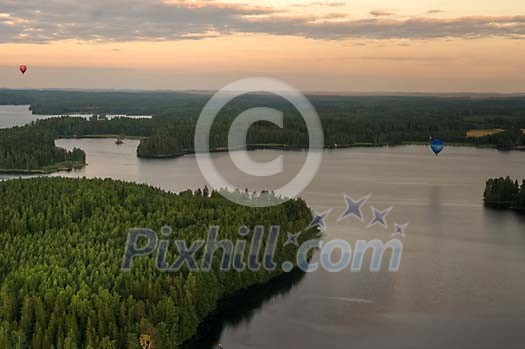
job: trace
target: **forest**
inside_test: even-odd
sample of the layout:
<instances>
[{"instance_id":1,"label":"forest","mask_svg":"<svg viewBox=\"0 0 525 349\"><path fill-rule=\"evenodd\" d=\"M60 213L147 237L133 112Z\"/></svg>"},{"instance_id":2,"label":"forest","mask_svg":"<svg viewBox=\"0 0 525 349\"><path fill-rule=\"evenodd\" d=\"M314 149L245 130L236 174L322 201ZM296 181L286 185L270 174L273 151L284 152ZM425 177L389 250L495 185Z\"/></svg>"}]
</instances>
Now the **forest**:
<instances>
[{"instance_id":1,"label":"forest","mask_svg":"<svg viewBox=\"0 0 525 349\"><path fill-rule=\"evenodd\" d=\"M81 150L75 147L71 152L55 146L55 132L47 129L29 126L17 127L9 129L0 129L0 169L4 170L13 171L17 170L24 171L40 171L44 172L56 169L66 169L80 166L85 163L85 153Z\"/></svg>"},{"instance_id":2,"label":"forest","mask_svg":"<svg viewBox=\"0 0 525 349\"><path fill-rule=\"evenodd\" d=\"M503 150L525 147L525 98L517 96L365 96L344 96L308 95L309 99L317 110L323 126L325 147L330 148L360 145L373 146L396 145L407 143L427 143L430 138L442 138L445 142L494 147ZM66 115L80 112L103 116L110 113L134 115L152 115L152 119L117 118L110 120L89 120L67 116L42 120L33 123L34 127L54 132L57 137L71 137L111 135L122 135L143 138L136 154L142 157L170 157L194 151L193 142L195 125L202 109L211 96L206 93L158 92L98 92L76 91L32 91L0 90L0 104L30 104L33 113ZM272 107L284 113L284 125L282 129L266 122L258 122L249 129L247 140L252 149L269 145L295 148L308 146L308 136L305 123L293 106L283 98L269 94L247 94L234 99L222 109L213 125L210 140L210 149L226 147L229 128L236 115L248 109L258 107ZM497 129L506 130L500 133L476 138L466 136L467 131L474 129Z\"/></svg>"},{"instance_id":3,"label":"forest","mask_svg":"<svg viewBox=\"0 0 525 349\"><path fill-rule=\"evenodd\" d=\"M513 180L509 177L503 178L498 178L490 179L486 182L486 186L484 194L484 199L487 206L520 210L525 210L525 178L520 185L517 180Z\"/></svg>"},{"instance_id":4,"label":"forest","mask_svg":"<svg viewBox=\"0 0 525 349\"><path fill-rule=\"evenodd\" d=\"M195 334L200 323L217 308L219 300L238 291L266 282L284 273L279 267L274 271L219 271L220 253L216 253L211 272L190 272L186 267L177 272L160 272L155 267L155 256L137 258L131 271L120 271L128 230L136 226L158 231L167 224L174 232L168 239L183 239L190 244L193 240L204 239L210 225L220 226L220 239L238 240L239 226L280 225L283 231L302 231L312 219L311 211L302 199L294 199L275 207L255 208L237 205L206 189L173 194L145 185L105 179L69 179L57 177L9 180L0 182L0 243L4 248L0 266L0 348L65 349L81 348L98 349L139 349L139 338L144 335L150 336L156 349L178 348ZM296 246L284 245L286 234L281 232L274 261L280 266L285 261L295 261ZM316 228L301 233L300 242L319 236ZM170 248L169 257L176 258L175 248Z\"/></svg>"},{"instance_id":5,"label":"forest","mask_svg":"<svg viewBox=\"0 0 525 349\"><path fill-rule=\"evenodd\" d=\"M184 154L184 151L182 147L177 138L174 137L169 134L156 134L149 137L141 140L137 148L137 156L142 157L169 158L176 157Z\"/></svg>"}]
</instances>

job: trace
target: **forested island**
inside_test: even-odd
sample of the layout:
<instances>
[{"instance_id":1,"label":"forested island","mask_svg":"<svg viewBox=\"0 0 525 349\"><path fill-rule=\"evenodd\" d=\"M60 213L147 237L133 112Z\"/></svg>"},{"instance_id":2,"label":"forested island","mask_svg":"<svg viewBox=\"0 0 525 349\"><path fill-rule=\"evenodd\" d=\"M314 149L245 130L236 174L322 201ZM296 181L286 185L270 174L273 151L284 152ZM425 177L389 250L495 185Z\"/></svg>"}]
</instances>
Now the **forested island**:
<instances>
[{"instance_id":1,"label":"forested island","mask_svg":"<svg viewBox=\"0 0 525 349\"><path fill-rule=\"evenodd\" d=\"M0 129L0 172L17 173L47 173L59 170L67 170L80 167L84 165L86 159L85 152L75 147L71 152L55 146L56 133L48 129L30 126L23 127L16 127L9 129Z\"/></svg>"},{"instance_id":2,"label":"forested island","mask_svg":"<svg viewBox=\"0 0 525 349\"><path fill-rule=\"evenodd\" d=\"M173 234L164 240L184 239L190 246L192 241L204 239L211 224L220 226L220 239L239 240L238 227L264 225L268 234L269 225L280 225L283 230L302 231L312 219L312 213L303 200L295 199L274 207L254 208L234 204L217 193L203 190L173 194L148 186L119 181L57 178L33 178L0 182L0 242L3 252L0 262L0 348L35 348L140 349L139 337L147 334L153 341L156 349L175 348L196 334L198 326L217 306L220 299L251 286L264 283L284 273L279 267L274 271L218 271L223 253L217 252L210 272L190 272L186 264L179 272L162 272L155 268L155 256L136 258L131 271L120 271L128 230L134 227L144 227L159 231L165 224L173 228ZM294 261L297 247L285 244L287 233L281 232L274 261L280 266L284 261ZM318 229L309 229L300 235L299 243L318 236ZM173 261L176 249L169 248L167 262ZM204 254L197 255L200 264Z\"/></svg>"},{"instance_id":3,"label":"forested island","mask_svg":"<svg viewBox=\"0 0 525 349\"><path fill-rule=\"evenodd\" d=\"M343 148L353 146L390 146L410 143L427 144L430 137L442 139L449 144L457 144L496 148L502 150L525 149L525 98L521 96L341 96L310 95L309 99L317 110L323 126L325 148ZM152 115L151 119L116 118L111 120L88 120L76 117L63 117L37 121L31 126L52 132L58 137L101 137L110 135L141 138L137 156L154 158L173 157L194 152L193 142L195 125L202 109L211 96L206 93L155 92L105 92L0 90L0 104L30 104L34 114L74 114L80 112L103 116L108 113L135 115ZM282 149L308 148L309 140L305 123L294 107L281 97L268 94L248 94L234 99L223 108L214 123L210 137L210 149L217 150L227 147L229 127L234 118L247 109L258 107L266 107L278 109L284 113L284 129L266 122L258 122L249 129L247 140L250 149L266 148L270 146ZM485 133L480 136L469 136L469 130L499 130Z\"/></svg>"},{"instance_id":4,"label":"forested island","mask_svg":"<svg viewBox=\"0 0 525 349\"><path fill-rule=\"evenodd\" d=\"M490 207L519 210L520 211L525 211L525 180L522 180L521 187L517 180L513 180L509 177L503 178L498 178L490 179L486 182L486 186L484 194L484 200L486 205Z\"/></svg>"}]
</instances>

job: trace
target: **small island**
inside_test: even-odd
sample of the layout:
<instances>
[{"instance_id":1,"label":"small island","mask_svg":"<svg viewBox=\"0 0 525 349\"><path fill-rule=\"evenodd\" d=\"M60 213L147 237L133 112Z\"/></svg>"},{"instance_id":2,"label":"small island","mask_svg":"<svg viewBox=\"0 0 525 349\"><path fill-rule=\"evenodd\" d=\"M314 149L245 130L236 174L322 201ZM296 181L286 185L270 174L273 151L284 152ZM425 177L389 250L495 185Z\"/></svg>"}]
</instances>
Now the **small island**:
<instances>
[{"instance_id":1,"label":"small island","mask_svg":"<svg viewBox=\"0 0 525 349\"><path fill-rule=\"evenodd\" d=\"M521 187L517 180L513 180L509 177L504 178L499 178L490 179L486 182L486 186L484 194L484 201L486 206L489 207L505 209L510 209L522 212L525 212L525 178L522 182Z\"/></svg>"}]
</instances>

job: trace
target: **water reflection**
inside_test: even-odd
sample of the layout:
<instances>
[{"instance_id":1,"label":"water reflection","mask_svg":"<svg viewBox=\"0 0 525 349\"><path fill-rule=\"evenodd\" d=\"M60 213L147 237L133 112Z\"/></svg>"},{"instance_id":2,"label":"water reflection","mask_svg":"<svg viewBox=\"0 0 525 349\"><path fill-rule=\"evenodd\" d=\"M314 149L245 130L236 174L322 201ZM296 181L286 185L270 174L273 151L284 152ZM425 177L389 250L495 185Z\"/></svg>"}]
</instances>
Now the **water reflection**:
<instances>
[{"instance_id":1,"label":"water reflection","mask_svg":"<svg viewBox=\"0 0 525 349\"><path fill-rule=\"evenodd\" d=\"M274 349L421 348L499 348L503 342L506 348L522 348L525 341L525 228L525 217L509 211L495 211L483 207L482 195L486 178L508 176L522 179L525 172L525 158L521 152L500 153L495 150L451 147L441 157L429 156L428 149L422 145L390 148L347 149L326 152L321 169L311 184L301 195L310 206L318 210L335 209L327 221L326 239L342 238L353 245L356 240L377 238L385 240L391 235L394 222L401 224L409 223L400 270L396 273L385 272L331 273L321 270L307 275L281 296L269 291L261 291L260 295L236 300L232 306L217 315L221 320L209 321L201 337L207 339L201 344L195 341L189 348L209 348L219 340L228 349L270 348ZM82 170L54 175L80 177L108 177L153 185L171 191L201 188L206 184L192 155L176 159L148 161L136 157L137 140L127 140L118 147L113 140L57 140L57 145L70 149L76 146L86 150L89 165ZM364 224L357 219L335 220L344 209L343 192L359 198L373 192L369 204L381 209L396 206L388 218L389 230L378 226L366 230L366 225L371 218L370 208L366 207ZM228 178L237 175L226 152L212 156L217 167ZM303 164L302 153L287 152L286 170L295 175ZM281 152L262 151L249 154L257 161L269 161ZM244 184L252 190L268 189L267 184L254 177ZM265 300L265 294L274 296Z\"/></svg>"},{"instance_id":2,"label":"water reflection","mask_svg":"<svg viewBox=\"0 0 525 349\"><path fill-rule=\"evenodd\" d=\"M244 322L248 323L260 308L265 304L272 301L275 297L287 295L295 286L299 284L306 274L300 270L294 270L292 272L278 276L268 283L264 285L254 286L235 295L222 300L219 308L216 313L212 314L208 318L200 327L198 331L199 335L186 343L184 349L206 349L215 348L221 337L223 330L227 327L235 327Z\"/></svg>"}]
</instances>

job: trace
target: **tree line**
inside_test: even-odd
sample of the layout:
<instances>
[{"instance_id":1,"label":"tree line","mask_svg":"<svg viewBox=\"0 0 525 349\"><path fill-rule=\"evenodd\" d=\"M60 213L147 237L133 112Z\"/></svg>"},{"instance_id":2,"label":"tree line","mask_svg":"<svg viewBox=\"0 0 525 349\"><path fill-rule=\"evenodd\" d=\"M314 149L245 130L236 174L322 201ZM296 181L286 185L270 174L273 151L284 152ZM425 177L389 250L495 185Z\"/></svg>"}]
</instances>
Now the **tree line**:
<instances>
[{"instance_id":1,"label":"tree line","mask_svg":"<svg viewBox=\"0 0 525 349\"><path fill-rule=\"evenodd\" d=\"M508 131L498 134L477 138L466 138L466 132L472 128L501 127L507 124L507 118L492 120L489 116L482 118L482 122L466 122L467 118L451 114L433 116L408 112L411 104L407 103L407 114L394 116L385 111L385 115L376 115L365 109L360 113L352 114L344 113L330 114L327 109L320 109L319 113L324 131L324 146L328 148L343 147L357 144L377 146L401 144L405 142L428 142L430 137L439 138L452 143L469 143L479 145L493 145L503 150L525 145L525 139L520 129L525 127L525 117L513 120ZM182 111L173 116L159 116L148 119L139 120L128 118L121 118L110 120L89 120L67 117L37 121L35 125L55 131L59 137L69 137L91 135L123 134L129 136L144 137L138 150L139 156L154 157L193 151L193 138L197 118L190 107L186 116L179 115ZM247 137L247 144L258 145L269 144L296 147L304 147L309 145L308 132L305 123L293 108L284 103L284 129L266 122L258 122L250 128ZM245 108L259 106L264 103L242 103L238 106L228 108L220 114L213 126L210 135L210 148L225 148L228 144L228 133L233 119Z\"/></svg>"},{"instance_id":2,"label":"tree line","mask_svg":"<svg viewBox=\"0 0 525 349\"><path fill-rule=\"evenodd\" d=\"M493 206L503 208L510 208L514 209L525 210L525 180L522 181L521 186L518 182L518 180L512 180L510 177L489 179L486 183L484 194L485 203L489 206Z\"/></svg>"},{"instance_id":3,"label":"tree line","mask_svg":"<svg viewBox=\"0 0 525 349\"><path fill-rule=\"evenodd\" d=\"M308 96L318 113L324 129L324 147L329 148L350 146L358 144L374 146L397 145L407 142L428 142L429 138L440 138L449 143L468 143L480 146L489 145L505 150L525 145L525 138L521 129L525 129L525 97L481 97L475 98L460 96L445 97L429 96L319 96ZM67 91L29 91L1 90L0 95L0 104L13 103L30 103L34 113L51 114L71 114L81 112L103 115L110 113L134 115L153 115L152 119L117 118L110 120L87 120L82 118L64 117L36 121L33 125L56 133L56 137L69 137L95 135L120 135L144 137L137 151L138 156L151 157L161 157L194 151L193 141L195 126L200 113L210 96L205 94L166 92L89 92ZM225 148L228 143L228 132L235 117L247 109L258 107L274 108L284 112L284 125L283 129L266 122L258 122L249 129L246 143L254 145L275 145L295 147L304 147L309 145L308 133L304 121L294 106L284 99L275 95L249 94L235 98L220 111L210 133L210 148ZM500 128L507 131L501 133L479 138L468 138L465 133L472 129L489 129Z\"/></svg>"},{"instance_id":4,"label":"tree line","mask_svg":"<svg viewBox=\"0 0 525 349\"><path fill-rule=\"evenodd\" d=\"M220 226L220 239L239 240L239 226L253 227L261 225L267 226L277 224L282 228L274 261L280 266L285 261L295 261L296 246L285 245L286 231L295 232L304 229L313 217L304 201L296 199L275 207L255 208L237 205L206 189L173 194L145 185L105 179L33 178L0 182L0 242L3 252L0 261L0 348L65 349L81 348L98 349L139 349L140 336L145 335L152 339L157 349L178 347L195 334L199 325L217 306L221 298L254 285L264 283L283 273L278 267L276 271L219 271L222 253L216 252L211 272L190 272L186 267L177 272L160 272L155 267L155 256L136 258L131 272L120 271L128 230L134 227L150 228L158 232L166 224L174 229L168 240L183 239L190 245L193 240L205 239L210 224ZM300 235L300 242L316 237L318 233L314 228ZM168 256L175 259L177 252L171 243ZM203 253L196 256L201 261Z\"/></svg>"},{"instance_id":5,"label":"tree line","mask_svg":"<svg viewBox=\"0 0 525 349\"><path fill-rule=\"evenodd\" d=\"M81 150L75 147L71 152L55 146L55 132L45 128L41 128L30 126L23 127L16 127L9 129L0 129L0 169L7 170L39 170L51 166L67 162L80 164L85 162L85 153Z\"/></svg>"},{"instance_id":6,"label":"tree line","mask_svg":"<svg viewBox=\"0 0 525 349\"><path fill-rule=\"evenodd\" d=\"M137 148L137 155L140 157L154 157L158 158L167 157L176 157L181 155L185 152L178 140L174 137L169 134L156 134L152 136L141 140Z\"/></svg>"},{"instance_id":7,"label":"tree line","mask_svg":"<svg viewBox=\"0 0 525 349\"><path fill-rule=\"evenodd\" d=\"M472 138L472 143L476 144L481 146L487 144L495 145L497 149L502 150L511 150L518 147L525 147L525 134L523 130L519 128L513 128L508 130L477 138Z\"/></svg>"}]
</instances>

